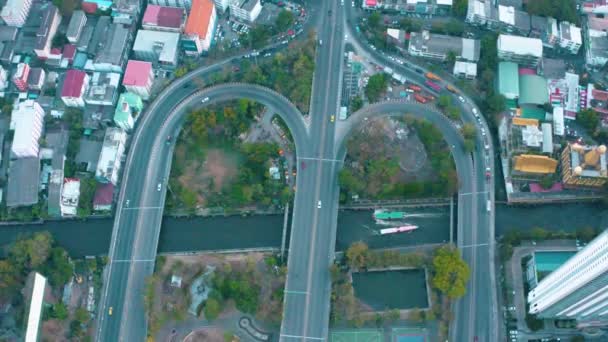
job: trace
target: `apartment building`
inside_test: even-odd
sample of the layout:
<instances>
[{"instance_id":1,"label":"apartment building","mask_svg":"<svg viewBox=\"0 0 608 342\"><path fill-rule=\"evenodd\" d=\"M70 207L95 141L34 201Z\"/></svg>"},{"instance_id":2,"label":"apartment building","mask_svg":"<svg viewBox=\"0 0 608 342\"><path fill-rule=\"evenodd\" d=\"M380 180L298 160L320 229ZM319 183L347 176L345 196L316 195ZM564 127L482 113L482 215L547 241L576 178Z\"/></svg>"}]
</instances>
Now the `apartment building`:
<instances>
[{"instance_id":1,"label":"apartment building","mask_svg":"<svg viewBox=\"0 0 608 342\"><path fill-rule=\"evenodd\" d=\"M212 42L214 30L215 29L217 17L214 3L210 0L193 0L192 4L192 8L188 17L182 40L182 45L187 55L199 55L209 49Z\"/></svg>"},{"instance_id":2,"label":"apartment building","mask_svg":"<svg viewBox=\"0 0 608 342\"><path fill-rule=\"evenodd\" d=\"M524 37L501 34L497 41L498 58L504 61L509 61L526 66L537 66L542 57L543 49L543 45L541 40L537 38L528 38Z\"/></svg>"},{"instance_id":3,"label":"apartment building","mask_svg":"<svg viewBox=\"0 0 608 342\"><path fill-rule=\"evenodd\" d=\"M129 60L125 72L122 84L128 91L139 95L142 99L146 100L149 99L154 79L154 75L152 65L152 63L143 61Z\"/></svg>"},{"instance_id":4,"label":"apartment building","mask_svg":"<svg viewBox=\"0 0 608 342\"><path fill-rule=\"evenodd\" d=\"M231 17L237 20L249 23L253 23L257 18L262 10L262 6L260 0L232 0L229 5L230 9L230 13Z\"/></svg>"},{"instance_id":5,"label":"apartment building","mask_svg":"<svg viewBox=\"0 0 608 342\"><path fill-rule=\"evenodd\" d=\"M11 118L11 122L14 126L14 135L11 150L12 156L16 158L38 157L39 149L39 141L44 128L44 119L45 113L42 107L34 100L28 100L19 103L12 113Z\"/></svg>"},{"instance_id":6,"label":"apartment building","mask_svg":"<svg viewBox=\"0 0 608 342\"><path fill-rule=\"evenodd\" d=\"M83 29L86 24L87 20L85 13L81 10L77 10L73 12L73 13L71 18L66 32L66 36L69 42L73 44L76 44L80 37Z\"/></svg>"},{"instance_id":7,"label":"apartment building","mask_svg":"<svg viewBox=\"0 0 608 342\"><path fill-rule=\"evenodd\" d=\"M67 71L63 84L61 94L61 98L65 105L69 107L77 107L81 108L85 106L85 102L84 98L88 88L89 80L89 76L83 71L72 69Z\"/></svg>"},{"instance_id":8,"label":"apartment building","mask_svg":"<svg viewBox=\"0 0 608 342\"><path fill-rule=\"evenodd\" d=\"M102 148L97 165L95 176L98 181L102 183L111 183L115 186L117 184L121 167L121 160L125 150L125 145L127 137L127 133L119 128L107 128L105 134Z\"/></svg>"},{"instance_id":9,"label":"apartment building","mask_svg":"<svg viewBox=\"0 0 608 342\"><path fill-rule=\"evenodd\" d=\"M30 66L27 64L23 63L19 63L15 72L13 75L12 80L16 87L22 92L27 90L28 84L29 83L27 83L30 71Z\"/></svg>"},{"instance_id":10,"label":"apartment building","mask_svg":"<svg viewBox=\"0 0 608 342\"><path fill-rule=\"evenodd\" d=\"M44 11L43 18L36 34L36 41L34 51L39 59L47 59L51 51L52 42L61 21L61 16L57 7L50 3Z\"/></svg>"},{"instance_id":11,"label":"apartment building","mask_svg":"<svg viewBox=\"0 0 608 342\"><path fill-rule=\"evenodd\" d=\"M25 23L29 14L32 4L32 0L8 0L0 12L0 16L6 24L6 25L16 27L22 27Z\"/></svg>"}]
</instances>

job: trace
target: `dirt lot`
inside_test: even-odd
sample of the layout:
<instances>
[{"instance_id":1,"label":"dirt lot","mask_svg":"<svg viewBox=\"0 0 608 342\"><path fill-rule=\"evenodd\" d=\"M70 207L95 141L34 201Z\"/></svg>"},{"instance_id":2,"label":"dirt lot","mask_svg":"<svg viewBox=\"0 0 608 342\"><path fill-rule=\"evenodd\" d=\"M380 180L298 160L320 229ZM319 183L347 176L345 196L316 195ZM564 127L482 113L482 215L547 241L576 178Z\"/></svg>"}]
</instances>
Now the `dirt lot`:
<instances>
[{"instance_id":1,"label":"dirt lot","mask_svg":"<svg viewBox=\"0 0 608 342\"><path fill-rule=\"evenodd\" d=\"M206 203L204 194L210 192L219 192L237 175L239 162L238 154L224 150L215 148L207 149L200 149L201 158L195 158L191 155L192 151L187 151L187 147L180 144L176 150L176 158L183 167L183 171L178 180L183 187L193 190L197 193L197 205L203 205Z\"/></svg>"},{"instance_id":2,"label":"dirt lot","mask_svg":"<svg viewBox=\"0 0 608 342\"><path fill-rule=\"evenodd\" d=\"M207 329L202 329L194 332L184 339L184 342L225 342L223 334L223 331L217 328L205 328Z\"/></svg>"}]
</instances>

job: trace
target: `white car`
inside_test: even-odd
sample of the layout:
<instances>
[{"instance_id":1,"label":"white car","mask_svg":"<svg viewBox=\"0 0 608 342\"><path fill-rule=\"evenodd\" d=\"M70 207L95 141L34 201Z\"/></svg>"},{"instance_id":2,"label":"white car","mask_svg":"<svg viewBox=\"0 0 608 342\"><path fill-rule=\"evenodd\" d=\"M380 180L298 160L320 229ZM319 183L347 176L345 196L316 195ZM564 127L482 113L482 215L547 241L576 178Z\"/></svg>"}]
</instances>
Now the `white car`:
<instances>
[{"instance_id":1,"label":"white car","mask_svg":"<svg viewBox=\"0 0 608 342\"><path fill-rule=\"evenodd\" d=\"M322 202L320 201L318 201L317 208L320 209L321 209L322 205Z\"/></svg>"},{"instance_id":2,"label":"white car","mask_svg":"<svg viewBox=\"0 0 608 342\"><path fill-rule=\"evenodd\" d=\"M202 103L205 103L209 101L209 97L205 97L202 101Z\"/></svg>"},{"instance_id":3,"label":"white car","mask_svg":"<svg viewBox=\"0 0 608 342\"><path fill-rule=\"evenodd\" d=\"M162 186L162 184L160 183L158 183L157 187L157 191L159 191L160 193Z\"/></svg>"},{"instance_id":4,"label":"white car","mask_svg":"<svg viewBox=\"0 0 608 342\"><path fill-rule=\"evenodd\" d=\"M465 101L463 97L461 96L458 97L458 98L460 102L464 103Z\"/></svg>"},{"instance_id":5,"label":"white car","mask_svg":"<svg viewBox=\"0 0 608 342\"><path fill-rule=\"evenodd\" d=\"M472 112L477 115L477 110L478 109L474 108L473 107Z\"/></svg>"}]
</instances>

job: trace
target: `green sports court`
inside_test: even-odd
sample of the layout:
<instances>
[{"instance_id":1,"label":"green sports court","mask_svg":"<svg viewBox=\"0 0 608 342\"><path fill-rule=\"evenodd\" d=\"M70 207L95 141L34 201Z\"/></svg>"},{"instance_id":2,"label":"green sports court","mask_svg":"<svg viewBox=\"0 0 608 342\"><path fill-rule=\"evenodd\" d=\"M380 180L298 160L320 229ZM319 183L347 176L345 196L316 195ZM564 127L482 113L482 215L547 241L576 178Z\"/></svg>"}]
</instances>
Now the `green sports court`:
<instances>
[{"instance_id":1,"label":"green sports court","mask_svg":"<svg viewBox=\"0 0 608 342\"><path fill-rule=\"evenodd\" d=\"M384 335L383 331L375 329L355 329L351 330L332 331L330 337L330 342L385 342Z\"/></svg>"}]
</instances>

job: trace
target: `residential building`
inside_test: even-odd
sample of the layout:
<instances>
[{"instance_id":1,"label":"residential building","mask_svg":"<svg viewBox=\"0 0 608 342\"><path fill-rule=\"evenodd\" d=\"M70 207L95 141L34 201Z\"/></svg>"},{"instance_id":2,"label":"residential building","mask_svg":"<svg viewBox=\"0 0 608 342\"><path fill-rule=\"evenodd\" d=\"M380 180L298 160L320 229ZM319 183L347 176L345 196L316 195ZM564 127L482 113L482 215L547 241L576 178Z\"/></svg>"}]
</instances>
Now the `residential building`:
<instances>
[{"instance_id":1,"label":"residential building","mask_svg":"<svg viewBox=\"0 0 608 342\"><path fill-rule=\"evenodd\" d=\"M26 91L27 89L27 83L29 75L30 69L29 65L24 63L19 63L15 72L12 78L13 82L17 88L21 91Z\"/></svg>"},{"instance_id":2,"label":"residential building","mask_svg":"<svg viewBox=\"0 0 608 342\"><path fill-rule=\"evenodd\" d=\"M243 22L252 23L256 20L262 9L262 6L260 0L232 0L229 5L230 7L230 16L235 19Z\"/></svg>"},{"instance_id":3,"label":"residential building","mask_svg":"<svg viewBox=\"0 0 608 342\"><path fill-rule=\"evenodd\" d=\"M172 32L181 32L184 28L187 16L184 8L176 7L167 7L155 5L148 5L144 14L142 21L142 27L147 30L165 31Z\"/></svg>"},{"instance_id":4,"label":"residential building","mask_svg":"<svg viewBox=\"0 0 608 342\"><path fill-rule=\"evenodd\" d=\"M215 6L211 0L192 0L192 7L187 20L182 44L185 50L186 54L193 55L199 55L209 49L212 41L216 22L216 15Z\"/></svg>"},{"instance_id":5,"label":"residential building","mask_svg":"<svg viewBox=\"0 0 608 342\"><path fill-rule=\"evenodd\" d=\"M40 324L43 314L45 290L46 290L47 279L37 272L34 272L33 279L33 284L30 292L26 294L26 298L29 298L28 309L28 316L26 332L24 342L37 342L39 339Z\"/></svg>"},{"instance_id":6,"label":"residential building","mask_svg":"<svg viewBox=\"0 0 608 342\"><path fill-rule=\"evenodd\" d=\"M27 86L29 89L36 90L40 91L45 82L46 74L45 70L41 68L31 68L29 73L27 82Z\"/></svg>"},{"instance_id":7,"label":"residential building","mask_svg":"<svg viewBox=\"0 0 608 342\"><path fill-rule=\"evenodd\" d=\"M531 28L531 24L530 17L528 13L523 11L517 10L512 6L508 6L498 5L498 18L500 22L503 29L504 30L510 33L514 33L525 36L529 35Z\"/></svg>"},{"instance_id":8,"label":"residential building","mask_svg":"<svg viewBox=\"0 0 608 342\"><path fill-rule=\"evenodd\" d=\"M39 197L40 165L40 160L38 156L33 157L21 158L10 161L9 166L9 174L7 187L6 206L10 207L30 206L38 203Z\"/></svg>"},{"instance_id":9,"label":"residential building","mask_svg":"<svg viewBox=\"0 0 608 342\"><path fill-rule=\"evenodd\" d=\"M168 7L179 7L184 8L188 10L190 10L190 9L192 5L192 0L151 0L147 3L151 4Z\"/></svg>"},{"instance_id":10,"label":"residential building","mask_svg":"<svg viewBox=\"0 0 608 342\"><path fill-rule=\"evenodd\" d=\"M121 74L117 73L95 72L91 79L91 83L84 99L87 105L111 106L115 105L118 95Z\"/></svg>"},{"instance_id":11,"label":"residential building","mask_svg":"<svg viewBox=\"0 0 608 342\"><path fill-rule=\"evenodd\" d=\"M114 185L111 183L98 183L97 186L93 201L93 207L94 211L110 211L112 207L114 192Z\"/></svg>"},{"instance_id":12,"label":"residential building","mask_svg":"<svg viewBox=\"0 0 608 342\"><path fill-rule=\"evenodd\" d=\"M133 53L136 59L157 63L161 66L171 68L175 67L177 63L180 34L175 32L163 32L147 30L141 30L138 31L133 48Z\"/></svg>"},{"instance_id":13,"label":"residential building","mask_svg":"<svg viewBox=\"0 0 608 342\"><path fill-rule=\"evenodd\" d=\"M577 187L598 188L604 186L608 180L608 176L606 156L606 146L602 145L597 146L593 146L574 144L569 144L562 150L561 158L562 182L565 187Z\"/></svg>"},{"instance_id":14,"label":"residential building","mask_svg":"<svg viewBox=\"0 0 608 342\"><path fill-rule=\"evenodd\" d=\"M560 35L558 22L555 18L547 17L546 19L547 25L544 36L538 37L542 39L544 46L551 48L554 48L559 41Z\"/></svg>"},{"instance_id":15,"label":"residential building","mask_svg":"<svg viewBox=\"0 0 608 342\"><path fill-rule=\"evenodd\" d=\"M138 95L145 100L149 99L154 79L154 75L152 65L152 63L143 61L129 60L127 65L122 83L126 90Z\"/></svg>"},{"instance_id":16,"label":"residential building","mask_svg":"<svg viewBox=\"0 0 608 342\"><path fill-rule=\"evenodd\" d=\"M469 79L471 80L476 78L477 74L477 65L476 63L460 61L456 61L454 65L453 72L454 76L461 78Z\"/></svg>"},{"instance_id":17,"label":"residential building","mask_svg":"<svg viewBox=\"0 0 608 342\"><path fill-rule=\"evenodd\" d=\"M448 36L446 35L432 34L426 31L420 32L412 32L410 35L410 41L408 49L408 53L413 56L416 56L435 59L443 61L446 60L449 54L453 53L457 60L463 60L475 62L479 59L479 54L480 48L478 40Z\"/></svg>"},{"instance_id":18,"label":"residential building","mask_svg":"<svg viewBox=\"0 0 608 342\"><path fill-rule=\"evenodd\" d=\"M560 22L559 40L558 41L560 47L567 50L572 54L577 54L579 50L582 45L582 38L581 29L573 24L566 22Z\"/></svg>"},{"instance_id":19,"label":"residential building","mask_svg":"<svg viewBox=\"0 0 608 342\"><path fill-rule=\"evenodd\" d=\"M529 38L509 35L501 34L498 38L497 44L498 56L501 60L514 62L521 65L530 66L537 66L542 56L543 49L542 40L535 38Z\"/></svg>"},{"instance_id":20,"label":"residential building","mask_svg":"<svg viewBox=\"0 0 608 342\"><path fill-rule=\"evenodd\" d=\"M565 77L566 89L564 103L564 113L567 119L575 119L578 112L580 108L580 96L579 75L574 73L566 72Z\"/></svg>"},{"instance_id":21,"label":"residential building","mask_svg":"<svg viewBox=\"0 0 608 342\"><path fill-rule=\"evenodd\" d=\"M121 160L124 153L127 136L126 132L119 128L108 128L106 131L101 152L97 166L95 175L97 180L102 183L111 183L116 185L118 181L119 173L121 166Z\"/></svg>"},{"instance_id":22,"label":"residential building","mask_svg":"<svg viewBox=\"0 0 608 342\"><path fill-rule=\"evenodd\" d=\"M11 122L15 130L11 150L13 156L17 158L37 157L39 153L39 142L44 126L44 120L45 112L39 104L33 100L27 100L18 104L13 110L11 117Z\"/></svg>"},{"instance_id":23,"label":"residential building","mask_svg":"<svg viewBox=\"0 0 608 342\"><path fill-rule=\"evenodd\" d=\"M587 65L591 67L600 68L608 63L608 37L605 33L603 34L594 34L590 32L587 37L587 41L585 59Z\"/></svg>"},{"instance_id":24,"label":"residential building","mask_svg":"<svg viewBox=\"0 0 608 342\"><path fill-rule=\"evenodd\" d=\"M104 31L106 35L102 37L100 44L91 46L92 48L96 49L94 54L93 67L94 71L107 72L115 72L122 73L128 56L128 47L132 37L129 28L121 24L113 23Z\"/></svg>"},{"instance_id":25,"label":"residential building","mask_svg":"<svg viewBox=\"0 0 608 342\"><path fill-rule=\"evenodd\" d=\"M6 70L0 64L0 93L3 97L4 95L4 91L8 88L9 84L8 74Z\"/></svg>"},{"instance_id":26,"label":"residential building","mask_svg":"<svg viewBox=\"0 0 608 342\"><path fill-rule=\"evenodd\" d=\"M133 129L135 121L138 119L140 113L143 108L143 103L142 98L138 95L130 92L126 92L121 94L118 101L115 112L114 117L114 121L116 125L126 131L129 131Z\"/></svg>"},{"instance_id":27,"label":"residential building","mask_svg":"<svg viewBox=\"0 0 608 342\"><path fill-rule=\"evenodd\" d=\"M47 203L48 213L49 217L61 217L61 197L64 180L64 169L67 150L67 146L69 141L69 133L67 127L61 127L57 129L48 130L45 135L46 146L41 149L40 155L45 159L51 159L51 166L52 170L49 178Z\"/></svg>"},{"instance_id":28,"label":"residential building","mask_svg":"<svg viewBox=\"0 0 608 342\"><path fill-rule=\"evenodd\" d=\"M32 4L32 0L7 0L1 12L0 11L0 16L8 26L18 27L22 27L25 23L29 14Z\"/></svg>"},{"instance_id":29,"label":"residential building","mask_svg":"<svg viewBox=\"0 0 608 342\"><path fill-rule=\"evenodd\" d=\"M80 196L80 180L75 178L65 178L62 190L61 197L61 202L60 206L61 210L61 216L76 216L77 214L78 204Z\"/></svg>"},{"instance_id":30,"label":"residential building","mask_svg":"<svg viewBox=\"0 0 608 342\"><path fill-rule=\"evenodd\" d=\"M487 0L469 0L467 9L466 22L475 25L482 26L486 26L490 28L494 27L498 27L500 24L499 20L498 9L493 5L491 1Z\"/></svg>"},{"instance_id":31,"label":"residential building","mask_svg":"<svg viewBox=\"0 0 608 342\"><path fill-rule=\"evenodd\" d=\"M608 255L608 232L605 231L598 236L559 267L544 278L528 294L529 312L542 319L561 319L576 320L579 328L593 326L607 326L608 306L608 263L604 261Z\"/></svg>"},{"instance_id":32,"label":"residential building","mask_svg":"<svg viewBox=\"0 0 608 342\"><path fill-rule=\"evenodd\" d=\"M571 251L569 247L564 248L568 250L560 251L561 250L541 251L534 251L526 265L526 279L531 289L534 288L538 285L539 280L556 270L569 259L576 254L576 251Z\"/></svg>"},{"instance_id":33,"label":"residential building","mask_svg":"<svg viewBox=\"0 0 608 342\"><path fill-rule=\"evenodd\" d=\"M112 14L113 22L121 24L130 25L137 22L142 6L142 0L114 0L112 7Z\"/></svg>"},{"instance_id":34,"label":"residential building","mask_svg":"<svg viewBox=\"0 0 608 342\"><path fill-rule=\"evenodd\" d=\"M564 114L564 110L563 108L558 106L559 107L553 107L553 113L552 118L553 122L554 132L555 135L563 137L565 133Z\"/></svg>"},{"instance_id":35,"label":"residential building","mask_svg":"<svg viewBox=\"0 0 608 342\"><path fill-rule=\"evenodd\" d=\"M83 71L71 69L66 72L66 74L61 92L61 98L65 105L69 107L84 107L85 103L84 98L88 88L89 80L89 76Z\"/></svg>"},{"instance_id":36,"label":"residential building","mask_svg":"<svg viewBox=\"0 0 608 342\"><path fill-rule=\"evenodd\" d=\"M531 38L538 38L544 41L543 38L546 36L548 28L548 19L553 19L551 18L534 15L530 15L530 32L528 36Z\"/></svg>"},{"instance_id":37,"label":"residential building","mask_svg":"<svg viewBox=\"0 0 608 342\"><path fill-rule=\"evenodd\" d=\"M223 12L224 12L228 9L230 4L232 0L213 0L214 3L217 10Z\"/></svg>"},{"instance_id":38,"label":"residential building","mask_svg":"<svg viewBox=\"0 0 608 342\"><path fill-rule=\"evenodd\" d=\"M531 75L524 74L519 76L519 89L520 93L518 101L519 105L522 106L526 105L541 106L549 102L549 96L546 78L535 74Z\"/></svg>"},{"instance_id":39,"label":"residential building","mask_svg":"<svg viewBox=\"0 0 608 342\"><path fill-rule=\"evenodd\" d=\"M375 10L381 9L398 11L403 14L406 13L413 13L421 15L431 15L437 13L449 13L452 5L452 0L438 0L434 1L422 0L409 0L405 1L401 0L366 0L362 2L362 9Z\"/></svg>"},{"instance_id":40,"label":"residential building","mask_svg":"<svg viewBox=\"0 0 608 342\"><path fill-rule=\"evenodd\" d=\"M34 51L39 59L48 59L51 48L53 38L54 38L61 20L61 16L57 7L51 3L47 7L44 11L42 21L36 34L36 41Z\"/></svg>"},{"instance_id":41,"label":"residential building","mask_svg":"<svg viewBox=\"0 0 608 342\"><path fill-rule=\"evenodd\" d=\"M75 10L72 14L66 33L66 37L70 43L75 44L77 43L86 24L87 20L86 14L81 10Z\"/></svg>"}]
</instances>

